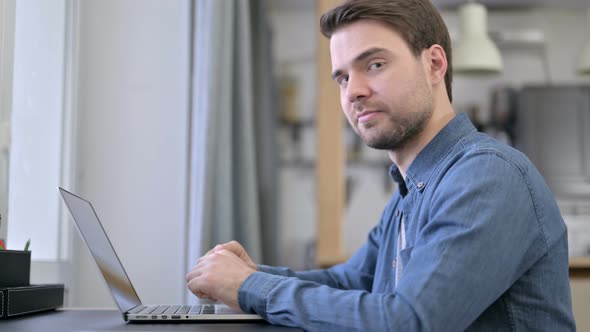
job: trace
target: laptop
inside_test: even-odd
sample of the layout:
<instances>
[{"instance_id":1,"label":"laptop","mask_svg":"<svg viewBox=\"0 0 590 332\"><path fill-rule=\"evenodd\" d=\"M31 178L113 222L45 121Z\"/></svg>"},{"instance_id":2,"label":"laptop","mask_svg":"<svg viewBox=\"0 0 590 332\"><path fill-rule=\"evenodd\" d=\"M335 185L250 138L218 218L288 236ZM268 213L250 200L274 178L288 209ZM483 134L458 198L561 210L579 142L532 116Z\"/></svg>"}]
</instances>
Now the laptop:
<instances>
[{"instance_id":1,"label":"laptop","mask_svg":"<svg viewBox=\"0 0 590 332\"><path fill-rule=\"evenodd\" d=\"M262 320L261 316L235 311L223 304L171 305L146 305L142 304L107 235L95 211L90 202L60 187L59 190L79 230L107 284L118 307L126 321L135 322L166 322L179 321L183 322L200 321L216 321L220 320L227 321L237 321Z\"/></svg>"}]
</instances>

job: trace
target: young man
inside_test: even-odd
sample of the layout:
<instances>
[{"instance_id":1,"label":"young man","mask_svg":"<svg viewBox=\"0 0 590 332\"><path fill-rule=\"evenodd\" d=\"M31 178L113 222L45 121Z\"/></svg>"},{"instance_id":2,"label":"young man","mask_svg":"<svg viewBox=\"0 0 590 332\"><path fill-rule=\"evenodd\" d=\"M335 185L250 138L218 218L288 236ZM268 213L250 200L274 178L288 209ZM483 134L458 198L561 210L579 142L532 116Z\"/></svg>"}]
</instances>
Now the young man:
<instances>
[{"instance_id":1,"label":"young man","mask_svg":"<svg viewBox=\"0 0 590 332\"><path fill-rule=\"evenodd\" d=\"M393 162L390 172L399 187L362 248L346 263L324 270L297 272L255 264L237 241L219 245L201 258L187 277L188 286L197 296L219 300L237 309L257 313L274 324L302 327L306 330L415 331L419 330L472 331L575 330L570 298L566 228L552 194L535 168L523 154L476 131L465 115L456 116L451 104L451 48L447 29L441 17L429 0L350 0L328 12L321 19L322 33L329 38L334 80L340 87L342 108L352 127L368 146L386 151Z\"/></svg>"}]
</instances>

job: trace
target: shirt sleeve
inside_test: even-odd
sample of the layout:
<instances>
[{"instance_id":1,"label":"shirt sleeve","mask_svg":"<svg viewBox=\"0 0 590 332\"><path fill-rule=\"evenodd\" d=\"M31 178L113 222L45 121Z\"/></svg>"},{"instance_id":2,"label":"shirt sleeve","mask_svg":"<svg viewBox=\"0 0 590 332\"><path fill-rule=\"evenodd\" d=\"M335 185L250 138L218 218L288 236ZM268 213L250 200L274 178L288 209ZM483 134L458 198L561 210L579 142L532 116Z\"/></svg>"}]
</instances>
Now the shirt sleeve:
<instances>
[{"instance_id":1,"label":"shirt sleeve","mask_svg":"<svg viewBox=\"0 0 590 332\"><path fill-rule=\"evenodd\" d=\"M273 275L296 278L301 280L312 281L319 284L339 289L348 289L371 290L373 284L373 280L379 247L379 243L381 234L381 223L376 226L371 231L366 242L349 260L342 264L339 264L328 269L321 269L297 272L285 267L274 267L266 265L258 265L258 270Z\"/></svg>"},{"instance_id":2,"label":"shirt sleeve","mask_svg":"<svg viewBox=\"0 0 590 332\"><path fill-rule=\"evenodd\" d=\"M547 249L538 225L536 206L532 198L529 185L522 174L526 171L491 152L475 154L456 164L437 186L426 213L430 213L427 224L419 230L413 247L406 252L411 256L394 291L387 293L371 293L365 289L357 290L337 289L321 283L287 275L272 275L260 272L252 274L242 285L239 291L239 303L243 311L257 313L273 324L301 327L306 330L369 331L394 331L437 330L442 326L451 331L464 330L513 284L533 263L546 253Z\"/></svg>"},{"instance_id":3,"label":"shirt sleeve","mask_svg":"<svg viewBox=\"0 0 590 332\"><path fill-rule=\"evenodd\" d=\"M264 265L258 265L258 271L279 276L292 277L302 280L311 281L334 288L349 290L365 290L370 291L372 287L376 263L383 230L383 224L386 220L388 215L392 209L390 204L383 213L380 223L373 228L369 234L367 240L363 246L346 262L327 269L320 269L296 272L286 267L275 267Z\"/></svg>"}]
</instances>

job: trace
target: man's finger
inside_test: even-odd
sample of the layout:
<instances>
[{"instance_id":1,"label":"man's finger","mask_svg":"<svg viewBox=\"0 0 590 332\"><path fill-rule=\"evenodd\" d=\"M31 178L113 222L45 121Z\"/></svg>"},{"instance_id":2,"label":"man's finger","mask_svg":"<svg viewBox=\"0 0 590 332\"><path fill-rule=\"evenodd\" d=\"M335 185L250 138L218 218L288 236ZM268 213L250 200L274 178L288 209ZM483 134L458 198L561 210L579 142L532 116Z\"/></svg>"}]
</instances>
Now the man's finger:
<instances>
[{"instance_id":1,"label":"man's finger","mask_svg":"<svg viewBox=\"0 0 590 332\"><path fill-rule=\"evenodd\" d=\"M195 296L199 297L198 298L207 300L216 301L216 300L206 294L201 292L197 292L196 294L195 292Z\"/></svg>"},{"instance_id":2,"label":"man's finger","mask_svg":"<svg viewBox=\"0 0 590 332\"><path fill-rule=\"evenodd\" d=\"M197 259L197 261L194 266L198 265L199 263L212 253L217 251L221 249L223 245L219 244L217 245L211 249L206 253Z\"/></svg>"},{"instance_id":3,"label":"man's finger","mask_svg":"<svg viewBox=\"0 0 590 332\"><path fill-rule=\"evenodd\" d=\"M216 253L218 254L229 257L238 258L239 260L239 257L233 252L229 250L225 249L221 250Z\"/></svg>"},{"instance_id":4,"label":"man's finger","mask_svg":"<svg viewBox=\"0 0 590 332\"><path fill-rule=\"evenodd\" d=\"M224 244L218 244L215 246L206 253L205 256L206 256L221 249L223 249Z\"/></svg>"},{"instance_id":5,"label":"man's finger","mask_svg":"<svg viewBox=\"0 0 590 332\"><path fill-rule=\"evenodd\" d=\"M207 292L203 288L201 281L196 278L195 278L189 281L188 283L188 287L191 292L200 298L208 298Z\"/></svg>"},{"instance_id":6,"label":"man's finger","mask_svg":"<svg viewBox=\"0 0 590 332\"><path fill-rule=\"evenodd\" d=\"M196 278L202 274L202 270L199 265L197 265L190 271L186 274L185 279L187 283Z\"/></svg>"},{"instance_id":7,"label":"man's finger","mask_svg":"<svg viewBox=\"0 0 590 332\"><path fill-rule=\"evenodd\" d=\"M220 249L224 249L228 250L232 252L237 256L240 257L245 250L244 249L239 242L235 241L231 241L222 245Z\"/></svg>"}]
</instances>

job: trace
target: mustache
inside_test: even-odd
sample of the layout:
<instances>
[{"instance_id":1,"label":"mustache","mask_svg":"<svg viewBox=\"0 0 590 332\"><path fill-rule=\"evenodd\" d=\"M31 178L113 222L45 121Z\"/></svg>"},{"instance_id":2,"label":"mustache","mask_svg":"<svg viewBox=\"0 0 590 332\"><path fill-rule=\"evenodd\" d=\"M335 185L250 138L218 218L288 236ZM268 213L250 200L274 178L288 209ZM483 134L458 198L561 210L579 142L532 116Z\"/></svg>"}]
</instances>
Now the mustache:
<instances>
[{"instance_id":1,"label":"mustache","mask_svg":"<svg viewBox=\"0 0 590 332\"><path fill-rule=\"evenodd\" d=\"M355 101L353 105L353 108L356 113L361 113L364 108L364 103L360 101Z\"/></svg>"},{"instance_id":2,"label":"mustache","mask_svg":"<svg viewBox=\"0 0 590 332\"><path fill-rule=\"evenodd\" d=\"M367 103L366 101L358 100L360 101L355 101L353 104L353 109L356 113L360 113L364 111L365 110L383 110L387 108L383 105L379 103Z\"/></svg>"}]
</instances>

